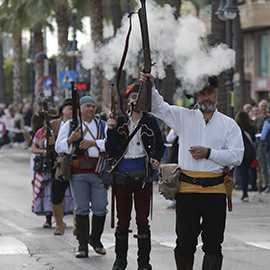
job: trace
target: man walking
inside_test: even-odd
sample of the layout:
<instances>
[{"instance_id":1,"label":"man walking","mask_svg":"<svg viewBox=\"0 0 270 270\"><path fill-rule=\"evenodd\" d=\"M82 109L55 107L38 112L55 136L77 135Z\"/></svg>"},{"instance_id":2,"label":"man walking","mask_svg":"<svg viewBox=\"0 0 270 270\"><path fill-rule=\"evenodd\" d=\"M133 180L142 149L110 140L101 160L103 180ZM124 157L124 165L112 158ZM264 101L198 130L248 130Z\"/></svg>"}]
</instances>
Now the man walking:
<instances>
[{"instance_id":1,"label":"man walking","mask_svg":"<svg viewBox=\"0 0 270 270\"><path fill-rule=\"evenodd\" d=\"M243 157L244 150L242 136L240 129L234 120L217 111L216 107L217 101L218 81L216 77L209 77L206 84L196 93L197 105L198 109L191 110L175 106L171 106L164 101L154 86L154 79L152 75L141 73L141 82L150 79L152 86L152 114L161 119L174 130L179 137L179 151L178 162L181 169L179 193L176 196L176 230L177 238L175 250L175 259L178 270L193 270L194 254L196 250L198 235L202 236L204 256L202 270L219 270L222 266L222 249L221 245L223 241L226 217L226 192L224 182L224 167L240 165Z\"/></svg>"},{"instance_id":2,"label":"man walking","mask_svg":"<svg viewBox=\"0 0 270 270\"><path fill-rule=\"evenodd\" d=\"M123 93L127 99L130 112L130 116L120 115L117 120L109 118L106 124L113 129L108 129L107 135L106 148L108 155L118 161L113 174L115 175L114 184L115 191L118 223L115 234L115 248L116 258L112 270L125 270L127 265L128 236L131 217L132 205L134 200L138 233L135 237L138 239L138 270L151 270L150 258L151 242L150 228L148 218L150 210L150 204L152 193L152 186L151 177L158 167L165 150L163 138L157 120L148 114L133 110L138 94L139 84L130 84Z\"/></svg>"},{"instance_id":3,"label":"man walking","mask_svg":"<svg viewBox=\"0 0 270 270\"><path fill-rule=\"evenodd\" d=\"M76 258L83 258L88 257L88 243L91 245L96 253L104 255L106 252L101 242L101 236L103 232L107 210L106 208L108 203L107 198L107 192L104 186L102 178L96 173L98 165L98 159L105 150L105 141L106 123L102 120L96 118L96 102L91 96L85 96L80 99L80 105L82 120L81 124L71 133L71 121L66 122L60 131L55 146L56 152L61 153L72 154L72 174L70 183L76 210L76 232L79 245L78 250L76 254ZM91 234L89 237L89 216L90 208L93 213L92 218ZM82 132L78 129L82 127Z\"/></svg>"}]
</instances>

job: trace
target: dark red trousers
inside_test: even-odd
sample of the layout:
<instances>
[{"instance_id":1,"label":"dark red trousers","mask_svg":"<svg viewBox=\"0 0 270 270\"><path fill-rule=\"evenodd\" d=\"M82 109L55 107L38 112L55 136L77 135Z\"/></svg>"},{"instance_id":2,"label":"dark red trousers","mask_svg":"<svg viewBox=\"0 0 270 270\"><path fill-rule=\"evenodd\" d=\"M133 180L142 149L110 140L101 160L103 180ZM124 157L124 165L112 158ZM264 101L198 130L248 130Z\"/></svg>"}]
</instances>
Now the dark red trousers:
<instances>
[{"instance_id":1,"label":"dark red trousers","mask_svg":"<svg viewBox=\"0 0 270 270\"><path fill-rule=\"evenodd\" d=\"M149 223L148 218L150 210L150 203L152 192L152 183L150 182L145 184L144 188L142 188L142 184L128 184L124 186L120 184L116 184L115 187L116 205L118 222L117 227L118 232L127 232L129 229L131 217L131 213L133 204L133 197L134 199L134 203L136 214L136 222L138 231L147 231L149 228Z\"/></svg>"}]
</instances>

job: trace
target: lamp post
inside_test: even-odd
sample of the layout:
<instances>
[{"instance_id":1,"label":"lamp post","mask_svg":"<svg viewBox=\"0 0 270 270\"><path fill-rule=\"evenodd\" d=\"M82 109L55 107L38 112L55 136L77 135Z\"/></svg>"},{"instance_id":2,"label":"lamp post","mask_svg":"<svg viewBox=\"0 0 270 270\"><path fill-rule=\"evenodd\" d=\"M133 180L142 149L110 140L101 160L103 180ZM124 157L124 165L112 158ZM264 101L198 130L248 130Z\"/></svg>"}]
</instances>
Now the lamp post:
<instances>
[{"instance_id":1,"label":"lamp post","mask_svg":"<svg viewBox=\"0 0 270 270\"><path fill-rule=\"evenodd\" d=\"M231 47L232 49L232 40L233 36L232 29L232 20L236 18L237 14L239 11L237 5L236 0L221 0L220 5L218 9L216 14L217 14L219 19L222 20L226 21L226 43L230 49ZM234 118L234 86L233 82L234 68L231 68L226 71L226 80L227 102L227 113L230 117Z\"/></svg>"}]
</instances>

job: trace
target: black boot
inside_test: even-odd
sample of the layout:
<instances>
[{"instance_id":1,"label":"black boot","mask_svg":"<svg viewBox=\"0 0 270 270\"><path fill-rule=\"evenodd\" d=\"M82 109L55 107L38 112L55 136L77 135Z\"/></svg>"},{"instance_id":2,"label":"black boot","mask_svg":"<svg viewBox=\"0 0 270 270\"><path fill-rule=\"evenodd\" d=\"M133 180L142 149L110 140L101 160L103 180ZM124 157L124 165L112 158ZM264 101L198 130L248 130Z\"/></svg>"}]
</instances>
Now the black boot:
<instances>
[{"instance_id":1,"label":"black boot","mask_svg":"<svg viewBox=\"0 0 270 270\"><path fill-rule=\"evenodd\" d=\"M174 253L176 265L177 266L177 270L191 270L193 269L194 257L195 256L184 257L180 257L175 254L177 253Z\"/></svg>"},{"instance_id":2,"label":"black boot","mask_svg":"<svg viewBox=\"0 0 270 270\"><path fill-rule=\"evenodd\" d=\"M89 243L93 248L95 252L99 254L104 255L106 254L106 251L102 244L100 240L104 229L105 220L106 216L97 216L93 214L92 217L91 235L90 235L89 239Z\"/></svg>"},{"instance_id":3,"label":"black boot","mask_svg":"<svg viewBox=\"0 0 270 270\"><path fill-rule=\"evenodd\" d=\"M222 263L223 257L221 256L217 256L210 254L205 254L204 257L203 261L202 270L220 270L222 267Z\"/></svg>"},{"instance_id":4,"label":"black boot","mask_svg":"<svg viewBox=\"0 0 270 270\"><path fill-rule=\"evenodd\" d=\"M138 238L138 260L137 258L138 264L138 270L151 270L152 268L151 264L149 263L150 259L151 243L150 229L146 231L139 231L137 236L134 236Z\"/></svg>"},{"instance_id":5,"label":"black boot","mask_svg":"<svg viewBox=\"0 0 270 270\"><path fill-rule=\"evenodd\" d=\"M112 270L125 270L127 266L127 260L128 242L128 232L124 233L119 233L121 232L116 231L115 236L115 247L116 259L113 266Z\"/></svg>"},{"instance_id":6,"label":"black boot","mask_svg":"<svg viewBox=\"0 0 270 270\"><path fill-rule=\"evenodd\" d=\"M88 257L88 249L89 231L89 216L87 215L76 215L77 233L77 239L79 243L78 251L76 252L75 257L78 258L84 258Z\"/></svg>"}]
</instances>

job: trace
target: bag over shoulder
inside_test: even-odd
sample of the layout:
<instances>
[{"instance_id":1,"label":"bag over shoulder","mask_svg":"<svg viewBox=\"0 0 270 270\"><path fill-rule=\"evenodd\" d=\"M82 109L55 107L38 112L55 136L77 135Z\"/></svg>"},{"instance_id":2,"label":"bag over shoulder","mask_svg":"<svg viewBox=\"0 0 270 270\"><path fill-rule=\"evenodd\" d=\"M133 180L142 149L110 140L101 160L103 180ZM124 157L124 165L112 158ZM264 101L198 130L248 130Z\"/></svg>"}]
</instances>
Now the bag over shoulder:
<instances>
[{"instance_id":1,"label":"bag over shoulder","mask_svg":"<svg viewBox=\"0 0 270 270\"><path fill-rule=\"evenodd\" d=\"M168 163L170 164L166 164L160 165L159 177L158 186L158 191L168 200L174 200L176 195L179 190L179 179L181 171L181 170L178 164L174 163Z\"/></svg>"}]
</instances>

